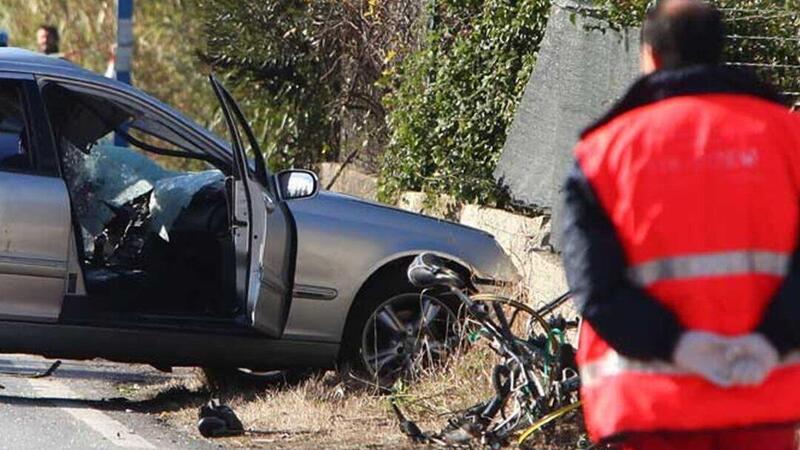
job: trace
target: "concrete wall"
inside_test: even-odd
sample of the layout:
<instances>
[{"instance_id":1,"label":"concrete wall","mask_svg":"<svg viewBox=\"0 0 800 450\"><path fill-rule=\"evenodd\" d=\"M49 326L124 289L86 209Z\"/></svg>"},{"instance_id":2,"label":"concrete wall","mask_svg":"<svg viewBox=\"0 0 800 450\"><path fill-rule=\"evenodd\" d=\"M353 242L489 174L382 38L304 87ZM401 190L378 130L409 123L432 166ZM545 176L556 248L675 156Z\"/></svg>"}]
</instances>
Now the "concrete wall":
<instances>
[{"instance_id":1,"label":"concrete wall","mask_svg":"<svg viewBox=\"0 0 800 450\"><path fill-rule=\"evenodd\" d=\"M324 189L344 193L371 200L376 200L377 194L377 178L371 175L365 173L353 167L347 166L340 174L341 164L337 163L322 163L317 171L321 185ZM334 177L337 177L332 186L327 189Z\"/></svg>"},{"instance_id":2,"label":"concrete wall","mask_svg":"<svg viewBox=\"0 0 800 450\"><path fill-rule=\"evenodd\" d=\"M499 244L512 259L523 278L523 286L532 304L539 305L560 295L567 291L566 280L559 256L553 252L549 244L551 223L548 216L527 217L510 213L506 211L472 205L467 205L461 210L460 223L484 230L494 235Z\"/></svg>"}]
</instances>

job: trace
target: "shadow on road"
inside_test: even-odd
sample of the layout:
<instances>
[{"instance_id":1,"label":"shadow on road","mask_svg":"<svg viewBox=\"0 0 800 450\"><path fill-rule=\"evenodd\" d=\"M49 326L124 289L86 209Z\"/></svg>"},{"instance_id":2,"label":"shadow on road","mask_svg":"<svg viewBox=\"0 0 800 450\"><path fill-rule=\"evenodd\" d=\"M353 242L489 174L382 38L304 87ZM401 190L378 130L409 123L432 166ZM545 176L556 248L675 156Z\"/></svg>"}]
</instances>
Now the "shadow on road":
<instances>
[{"instance_id":1,"label":"shadow on road","mask_svg":"<svg viewBox=\"0 0 800 450\"><path fill-rule=\"evenodd\" d=\"M132 373L130 372L118 373L107 371L101 371L91 368L82 369L74 367L62 367L58 367L58 377L69 379L114 381L121 380L133 383L146 383L162 381L165 378L163 374L155 373ZM11 364L4 364L0 362L0 381L4 375L8 376L25 378L26 375L39 372L43 370L41 365L22 366Z\"/></svg>"},{"instance_id":2,"label":"shadow on road","mask_svg":"<svg viewBox=\"0 0 800 450\"><path fill-rule=\"evenodd\" d=\"M142 400L130 400L125 397L97 399L64 398L17 396L4 394L0 396L0 404L15 406L30 407L84 408L96 409L103 411L124 411L129 410L144 413L154 413L175 411L184 408L188 405L205 401L211 396L210 392L206 390L193 390L183 387L173 387L157 393L154 397Z\"/></svg>"},{"instance_id":3,"label":"shadow on road","mask_svg":"<svg viewBox=\"0 0 800 450\"><path fill-rule=\"evenodd\" d=\"M235 383L231 378L226 386L213 385L204 380L199 387L195 386L191 388L181 384L165 385L152 391L153 395L143 399L131 399L124 397L113 397L97 399L73 398L63 398L48 396L11 395L8 391L0 395L0 404L20 407L69 408L85 408L103 411L129 411L141 413L151 413L172 412L193 407L198 407L212 398L218 398L224 401L234 397L250 401L270 389L284 389L293 387L305 380L304 376L287 376L276 371L274 375L257 380L253 379L242 379ZM92 370L60 369L56 378L66 382L70 379L97 379L111 383L124 379L126 384L135 383L163 382L166 378L158 374L139 374L133 379L129 373L115 377L108 372L99 372ZM10 376L25 378L22 374L36 370L31 368L24 368L17 365L8 367L5 373ZM0 362L0 373L3 373L3 366ZM3 378L0 374L0 386ZM272 431L264 433L276 434Z\"/></svg>"}]
</instances>

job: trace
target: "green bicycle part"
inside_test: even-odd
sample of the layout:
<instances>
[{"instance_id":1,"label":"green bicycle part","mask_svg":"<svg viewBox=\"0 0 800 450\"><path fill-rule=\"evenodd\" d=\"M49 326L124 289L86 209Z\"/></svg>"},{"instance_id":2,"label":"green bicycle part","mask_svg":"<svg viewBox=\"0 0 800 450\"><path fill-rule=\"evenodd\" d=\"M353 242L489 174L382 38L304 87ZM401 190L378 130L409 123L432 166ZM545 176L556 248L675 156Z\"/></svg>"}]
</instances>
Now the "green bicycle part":
<instances>
[{"instance_id":1,"label":"green bicycle part","mask_svg":"<svg viewBox=\"0 0 800 450\"><path fill-rule=\"evenodd\" d=\"M558 338L559 342L559 343L562 347L564 345L566 341L566 337L564 333L561 329L557 328L552 328L552 333Z\"/></svg>"},{"instance_id":2,"label":"green bicycle part","mask_svg":"<svg viewBox=\"0 0 800 450\"><path fill-rule=\"evenodd\" d=\"M479 331L475 331L468 334L467 338L470 344L474 344L480 340L481 332L481 330L477 330Z\"/></svg>"}]
</instances>

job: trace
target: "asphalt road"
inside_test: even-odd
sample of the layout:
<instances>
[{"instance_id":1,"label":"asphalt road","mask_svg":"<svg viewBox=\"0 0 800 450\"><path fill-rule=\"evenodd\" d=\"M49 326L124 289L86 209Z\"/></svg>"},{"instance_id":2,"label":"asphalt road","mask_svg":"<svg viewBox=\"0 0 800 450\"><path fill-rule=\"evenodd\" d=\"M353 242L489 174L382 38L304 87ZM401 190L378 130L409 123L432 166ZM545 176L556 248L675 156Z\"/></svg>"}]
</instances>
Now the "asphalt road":
<instances>
[{"instance_id":1,"label":"asphalt road","mask_svg":"<svg viewBox=\"0 0 800 450\"><path fill-rule=\"evenodd\" d=\"M22 355L1 355L0 360L0 432L0 449L201 449L220 449L220 444L202 439L198 434L173 429L157 419L160 405L155 401L130 402L123 399L116 387L120 383L132 383L143 384L163 382L175 377L187 376L186 372L162 374L147 366L115 364L103 361L75 362L64 361L60 368L50 377L38 379L31 378L26 375L47 369L52 362L41 358Z\"/></svg>"}]
</instances>

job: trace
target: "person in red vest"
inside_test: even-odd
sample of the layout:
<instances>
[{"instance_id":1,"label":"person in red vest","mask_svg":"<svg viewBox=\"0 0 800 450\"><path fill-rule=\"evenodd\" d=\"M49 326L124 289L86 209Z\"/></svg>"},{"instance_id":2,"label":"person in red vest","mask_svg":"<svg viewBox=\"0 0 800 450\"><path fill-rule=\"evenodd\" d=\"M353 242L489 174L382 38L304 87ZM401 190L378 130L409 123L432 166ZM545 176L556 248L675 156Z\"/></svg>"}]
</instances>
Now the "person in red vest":
<instances>
[{"instance_id":1,"label":"person in red vest","mask_svg":"<svg viewBox=\"0 0 800 450\"><path fill-rule=\"evenodd\" d=\"M721 63L725 36L722 13L709 3L696 0L664 0L648 12L642 34L642 76L608 114L586 130L575 150L576 163L566 181L562 221L563 260L576 304L583 317L577 357L580 368L585 419L590 438L626 449L737 450L796 450L795 427L800 418L800 122L774 90L751 74Z\"/></svg>"}]
</instances>

